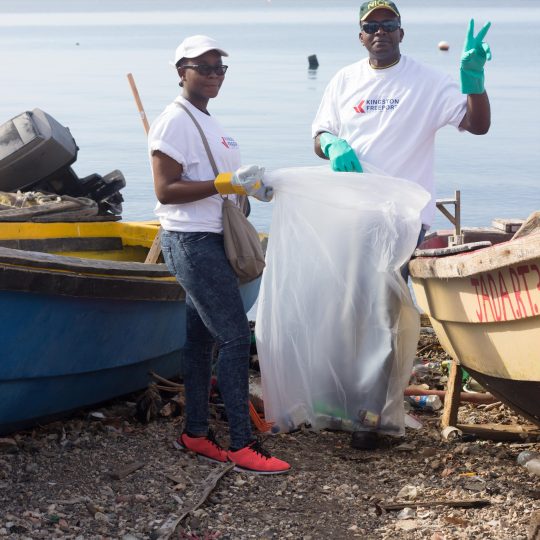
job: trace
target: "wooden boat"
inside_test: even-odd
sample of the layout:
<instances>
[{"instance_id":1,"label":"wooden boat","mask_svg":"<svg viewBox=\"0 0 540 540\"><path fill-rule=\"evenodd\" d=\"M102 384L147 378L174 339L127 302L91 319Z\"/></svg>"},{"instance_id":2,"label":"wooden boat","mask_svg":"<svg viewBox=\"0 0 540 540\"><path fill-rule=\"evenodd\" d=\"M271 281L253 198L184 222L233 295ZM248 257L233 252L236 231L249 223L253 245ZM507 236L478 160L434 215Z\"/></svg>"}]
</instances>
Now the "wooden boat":
<instances>
[{"instance_id":1,"label":"wooden boat","mask_svg":"<svg viewBox=\"0 0 540 540\"><path fill-rule=\"evenodd\" d=\"M540 212L535 212L516 233L494 229L462 229L463 245L447 247L451 231L441 232L428 236L409 265L414 293L419 307L428 314L441 344L448 353L491 393L540 427Z\"/></svg>"},{"instance_id":2,"label":"wooden boat","mask_svg":"<svg viewBox=\"0 0 540 540\"><path fill-rule=\"evenodd\" d=\"M158 229L157 223L148 222L138 223L105 221L100 222L44 223L0 223L0 434L28 426L42 419L144 388L148 384L150 369L165 377L175 376L180 371L180 351L185 339L185 317L184 292L163 264L144 264L145 258ZM258 294L259 279L241 286L246 311L252 306Z\"/></svg>"}]
</instances>

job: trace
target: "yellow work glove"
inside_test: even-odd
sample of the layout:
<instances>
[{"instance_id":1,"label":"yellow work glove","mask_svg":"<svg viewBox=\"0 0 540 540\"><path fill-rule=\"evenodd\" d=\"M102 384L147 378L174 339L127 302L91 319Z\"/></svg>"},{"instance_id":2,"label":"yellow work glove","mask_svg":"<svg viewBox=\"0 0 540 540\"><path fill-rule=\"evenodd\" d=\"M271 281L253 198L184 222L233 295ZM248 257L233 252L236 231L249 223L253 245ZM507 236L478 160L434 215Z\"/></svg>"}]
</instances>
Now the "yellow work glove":
<instances>
[{"instance_id":1,"label":"yellow work glove","mask_svg":"<svg viewBox=\"0 0 540 540\"><path fill-rule=\"evenodd\" d=\"M273 193L273 188L264 185L262 178L264 174L264 168L254 165L248 165L241 167L234 172L220 173L215 179L214 184L218 192L222 195L235 194L252 196L264 202L268 202L272 199Z\"/></svg>"}]
</instances>

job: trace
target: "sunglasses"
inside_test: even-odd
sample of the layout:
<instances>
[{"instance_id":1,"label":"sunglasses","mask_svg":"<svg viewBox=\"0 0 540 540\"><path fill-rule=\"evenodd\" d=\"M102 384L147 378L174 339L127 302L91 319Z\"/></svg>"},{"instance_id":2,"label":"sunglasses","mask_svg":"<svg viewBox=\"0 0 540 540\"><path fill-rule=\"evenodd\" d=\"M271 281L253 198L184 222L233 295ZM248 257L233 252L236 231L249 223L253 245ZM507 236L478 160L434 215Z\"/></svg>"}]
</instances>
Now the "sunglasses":
<instances>
[{"instance_id":1,"label":"sunglasses","mask_svg":"<svg viewBox=\"0 0 540 540\"><path fill-rule=\"evenodd\" d=\"M373 34L377 32L381 28L388 33L396 31L400 26L400 22L396 18L391 20L387 20L380 22L376 21L370 22L366 22L361 25L361 29L367 34Z\"/></svg>"},{"instance_id":2,"label":"sunglasses","mask_svg":"<svg viewBox=\"0 0 540 540\"><path fill-rule=\"evenodd\" d=\"M213 71L216 75L221 76L225 75L226 71L227 71L228 67L227 65L219 65L213 66L205 64L199 65L185 65L179 67L186 68L190 68L195 70L200 75L205 76L209 76Z\"/></svg>"}]
</instances>

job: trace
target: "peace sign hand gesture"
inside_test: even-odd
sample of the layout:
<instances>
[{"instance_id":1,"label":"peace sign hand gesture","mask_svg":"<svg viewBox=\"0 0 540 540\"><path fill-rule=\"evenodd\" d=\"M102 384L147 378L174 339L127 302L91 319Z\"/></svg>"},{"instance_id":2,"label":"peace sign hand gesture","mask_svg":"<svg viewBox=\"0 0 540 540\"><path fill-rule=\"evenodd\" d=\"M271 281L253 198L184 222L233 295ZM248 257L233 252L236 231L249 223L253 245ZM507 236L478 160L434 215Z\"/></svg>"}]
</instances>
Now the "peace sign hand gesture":
<instances>
[{"instance_id":1,"label":"peace sign hand gesture","mask_svg":"<svg viewBox=\"0 0 540 540\"><path fill-rule=\"evenodd\" d=\"M474 36L474 19L471 18L461 58L461 67L460 69L462 94L480 94L484 92L484 67L486 60L489 61L492 57L489 45L483 41L491 25L491 22L486 23L476 36Z\"/></svg>"}]
</instances>

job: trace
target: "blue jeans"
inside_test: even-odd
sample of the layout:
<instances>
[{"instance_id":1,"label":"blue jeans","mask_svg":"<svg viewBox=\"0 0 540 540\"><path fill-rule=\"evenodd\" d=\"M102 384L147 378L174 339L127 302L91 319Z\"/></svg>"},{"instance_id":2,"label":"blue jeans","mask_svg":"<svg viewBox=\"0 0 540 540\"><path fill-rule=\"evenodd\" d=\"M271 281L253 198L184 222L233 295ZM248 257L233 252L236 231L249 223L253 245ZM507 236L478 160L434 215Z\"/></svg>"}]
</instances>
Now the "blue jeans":
<instances>
[{"instance_id":1,"label":"blue jeans","mask_svg":"<svg viewBox=\"0 0 540 540\"><path fill-rule=\"evenodd\" d=\"M208 431L209 400L212 354L214 343L219 346L217 369L218 383L228 417L231 447L238 449L249 443L252 439L249 411L249 384L248 379L250 340L250 330L239 290L238 280L225 255L222 234L206 232L180 232L162 231L161 240L163 255L168 268L186 292L186 342L183 350L184 364L184 381L186 397L186 421L185 428L191 435L206 435Z\"/></svg>"}]
</instances>

